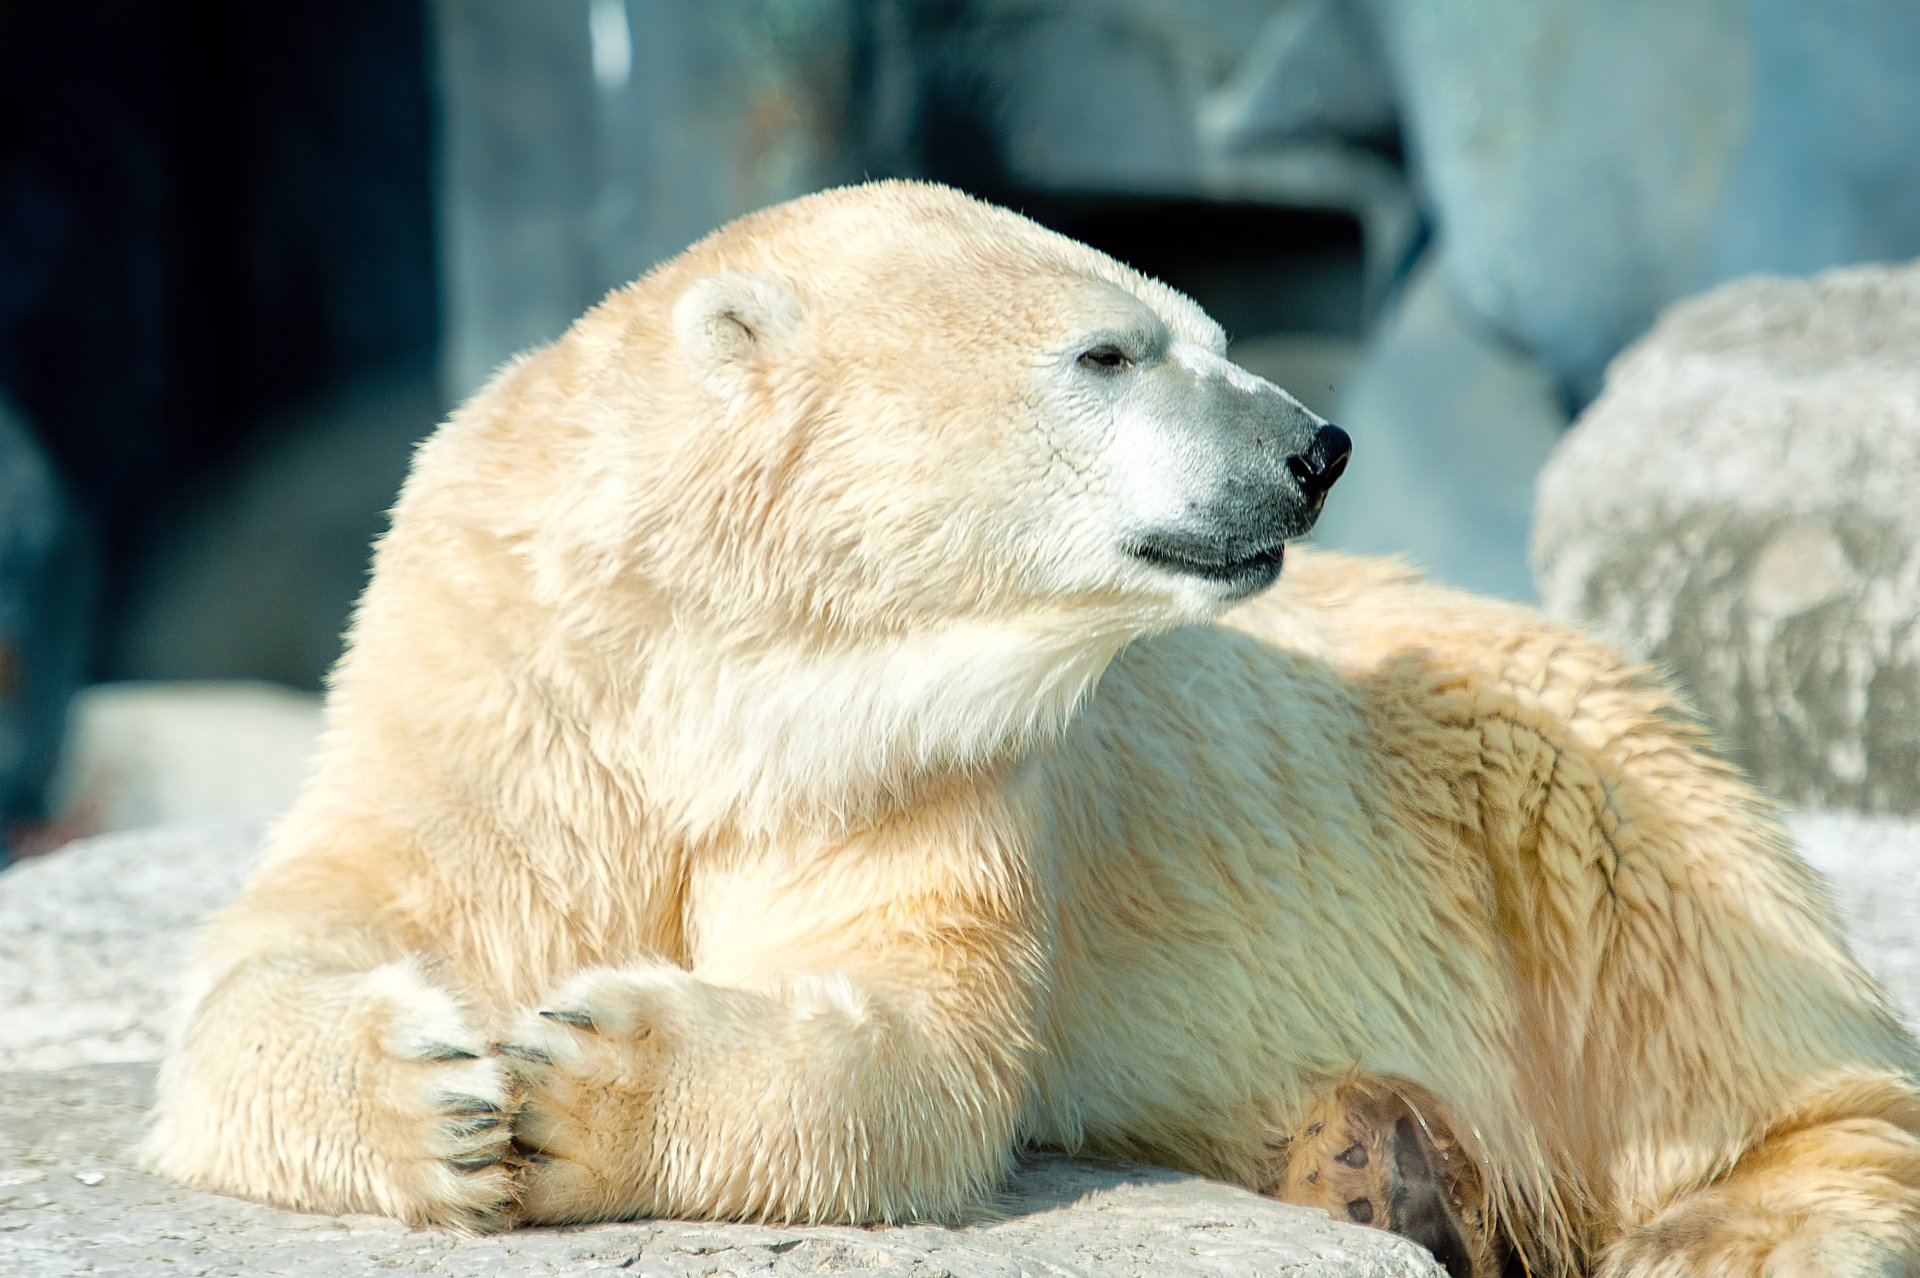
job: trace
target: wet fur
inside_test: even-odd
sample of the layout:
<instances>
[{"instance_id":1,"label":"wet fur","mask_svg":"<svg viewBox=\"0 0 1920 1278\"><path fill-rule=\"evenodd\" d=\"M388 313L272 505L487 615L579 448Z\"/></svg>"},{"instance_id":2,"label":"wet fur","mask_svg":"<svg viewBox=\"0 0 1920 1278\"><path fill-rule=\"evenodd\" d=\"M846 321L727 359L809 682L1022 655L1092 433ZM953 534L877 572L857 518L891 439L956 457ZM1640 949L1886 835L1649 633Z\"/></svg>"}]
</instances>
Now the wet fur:
<instances>
[{"instance_id":1,"label":"wet fur","mask_svg":"<svg viewBox=\"0 0 1920 1278\"><path fill-rule=\"evenodd\" d=\"M1100 530L1073 513L1098 472L1035 425L1027 368L1082 282L1125 290L1195 344L1219 334L1188 302L1081 247L937 188L886 183L785 206L741 222L603 304L559 343L508 368L421 449L336 676L317 770L240 901L207 926L162 1078L149 1160L184 1181L314 1210L370 1210L455 1227L648 1215L863 1221L964 1215L990 1196L1022 1141L1147 1158L1259 1188L1277 1183L1287 1140L1326 1093L1357 1077L1399 1081L1436 1098L1485 1183L1485 1213L1541 1271L1628 1274L1880 1273L1920 1265L1920 1056L1842 940L1822 887L1662 684L1571 629L1424 583L1395 565L1293 550L1279 586L1211 623L1190 597L1080 581ZM793 280L792 299L759 283L677 323L674 300L716 271Z\"/></svg>"}]
</instances>

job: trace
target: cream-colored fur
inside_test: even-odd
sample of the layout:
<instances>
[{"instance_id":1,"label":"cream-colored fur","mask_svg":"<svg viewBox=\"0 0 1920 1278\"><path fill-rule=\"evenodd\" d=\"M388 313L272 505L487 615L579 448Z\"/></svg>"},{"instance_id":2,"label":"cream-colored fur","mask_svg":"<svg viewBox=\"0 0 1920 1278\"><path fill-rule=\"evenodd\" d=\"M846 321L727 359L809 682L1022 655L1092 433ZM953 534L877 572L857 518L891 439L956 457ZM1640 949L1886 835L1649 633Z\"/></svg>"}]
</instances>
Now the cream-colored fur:
<instances>
[{"instance_id":1,"label":"cream-colored fur","mask_svg":"<svg viewBox=\"0 0 1920 1278\"><path fill-rule=\"evenodd\" d=\"M163 1070L149 1159L182 1180L314 1210L363 1209L457 1227L647 1215L865 1221L961 1215L988 1200L1022 1141L1138 1156L1259 1187L1273 1184L1281 1142L1323 1091L1359 1074L1409 1082L1439 1098L1519 1246L1544 1270L1654 1275L1911 1273L1920 1268L1920 1055L1845 947L1820 885L1658 682L1570 629L1424 583L1394 565L1293 551L1275 588L1232 609L1216 586L1139 566L1114 549L1130 511L1167 511L1204 470L1169 413L1077 377L1073 353L1097 330L1174 354L1186 377L1219 376L1220 332L1187 300L1068 240L934 186L882 184L823 194L741 220L604 302L556 344L508 367L420 449L334 681L318 768L240 901L208 925L191 972L187 1014Z\"/></svg>"}]
</instances>

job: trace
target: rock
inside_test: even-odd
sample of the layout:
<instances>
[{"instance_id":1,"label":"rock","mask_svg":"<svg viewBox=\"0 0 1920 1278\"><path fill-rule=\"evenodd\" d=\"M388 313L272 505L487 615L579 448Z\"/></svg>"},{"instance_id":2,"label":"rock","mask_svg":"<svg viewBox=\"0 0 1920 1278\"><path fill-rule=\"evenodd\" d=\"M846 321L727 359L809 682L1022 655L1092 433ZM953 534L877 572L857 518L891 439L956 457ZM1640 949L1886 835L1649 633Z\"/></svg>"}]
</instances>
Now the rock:
<instances>
[{"instance_id":1,"label":"rock","mask_svg":"<svg viewBox=\"0 0 1920 1278\"><path fill-rule=\"evenodd\" d=\"M1920 1033L1920 871L1920 821L1834 812L1809 812L1793 818L1791 827L1810 864L1826 875L1849 927L1849 937L1859 957L1887 983L1916 1033Z\"/></svg>"},{"instance_id":2,"label":"rock","mask_svg":"<svg viewBox=\"0 0 1920 1278\"><path fill-rule=\"evenodd\" d=\"M1182 115L1192 116L1199 163L1198 188L1213 197L1343 210L1360 223L1365 251L1364 304L1369 313L1377 309L1410 259L1424 229L1424 219L1402 166L1388 157L1399 148L1398 94L1385 49L1362 0L1284 0L1263 5L1258 30L1237 39L1226 31L1217 65L1231 70L1198 77L1208 88ZM1173 47L1200 43L1185 31ZM1161 31L1177 29L1172 19L1158 26ZM1186 18L1195 6L1181 4L1180 16ZM1098 67L1085 72L1097 84Z\"/></svg>"},{"instance_id":3,"label":"rock","mask_svg":"<svg viewBox=\"0 0 1920 1278\"><path fill-rule=\"evenodd\" d=\"M1655 660L1676 672L1732 757L1775 794L1793 803L1879 812L1920 813L1920 436L1920 265L1839 270L1811 280L1742 281L1677 307L1610 371L1606 390L1560 447L1540 479L1534 555L1541 598L1549 613L1593 625L1637 657Z\"/></svg>"},{"instance_id":4,"label":"rock","mask_svg":"<svg viewBox=\"0 0 1920 1278\"><path fill-rule=\"evenodd\" d=\"M1026 1159L995 1219L965 1227L783 1228L656 1221L473 1237L408 1228L380 1218L309 1216L179 1188L135 1170L130 1155L150 1093L150 1066L158 1053L176 975L193 925L238 889L262 830L257 824L165 830L100 837L0 873L0 1272L14 1278L149 1274L177 1269L214 1278L262 1273L338 1278L394 1272L511 1277L605 1268L657 1274L808 1274L856 1269L924 1275L1209 1275L1438 1275L1427 1255L1402 1240L1217 1184L1151 1167L1038 1156ZM1920 858L1920 823L1811 813L1792 823L1811 860L1833 876L1863 958L1893 981L1910 1021L1920 1027L1920 884L1910 869Z\"/></svg>"},{"instance_id":5,"label":"rock","mask_svg":"<svg viewBox=\"0 0 1920 1278\"><path fill-rule=\"evenodd\" d=\"M54 809L66 825L95 832L266 819L286 809L296 797L321 728L321 696L268 683L206 680L175 682L128 682L93 685L76 696L70 717L69 746L54 784Z\"/></svg>"},{"instance_id":6,"label":"rock","mask_svg":"<svg viewBox=\"0 0 1920 1278\"><path fill-rule=\"evenodd\" d=\"M1353 0L1073 0L1039 7L1022 0L973 0L959 5L886 6L902 20L874 44L877 57L892 70L907 135L892 144L869 138L885 169L927 174L1025 206L1029 194L1200 199L1288 209L1337 210L1359 222L1364 237L1366 302L1377 304L1417 237L1421 224L1405 174L1379 144L1395 135L1393 88L1378 40ZM1298 318L1275 312L1264 327L1277 329Z\"/></svg>"},{"instance_id":7,"label":"rock","mask_svg":"<svg viewBox=\"0 0 1920 1278\"><path fill-rule=\"evenodd\" d=\"M1540 364L1502 340L1455 299L1446 282L1439 251L1430 251L1387 310L1348 373L1330 413L1354 437L1354 458L1314 532L1316 542L1350 550L1404 555L1451 584L1516 600L1533 598L1526 553L1535 479L1567 423L1567 414L1547 372Z\"/></svg>"},{"instance_id":8,"label":"rock","mask_svg":"<svg viewBox=\"0 0 1920 1278\"><path fill-rule=\"evenodd\" d=\"M622 0L562 0L530 6L511 0L440 0L431 6L438 56L443 152L441 193L445 388L449 402L462 401L501 362L530 346L550 341L592 303L728 219L823 185L860 178L862 157L849 139L865 117L853 95L865 80L854 60L861 45L851 0L787 0L766 4L639 5Z\"/></svg>"},{"instance_id":9,"label":"rock","mask_svg":"<svg viewBox=\"0 0 1920 1278\"><path fill-rule=\"evenodd\" d=\"M1368 0L1395 65L1411 152L1449 253L1449 279L1474 311L1545 359L1558 380L1582 400L1592 396L1608 358L1644 330L1663 306L1719 282L1759 271L1803 274L1846 263L1920 254L1920 166L1913 163L1914 122L1920 119L1920 8L1905 0L1836 0L1818 6L1787 0L1700 0L1679 4L1600 4L1585 0Z\"/></svg>"},{"instance_id":10,"label":"rock","mask_svg":"<svg viewBox=\"0 0 1920 1278\"><path fill-rule=\"evenodd\" d=\"M382 532L417 443L441 418L435 368L413 361L343 379L263 422L259 438L176 506L152 533L124 589L119 624L103 656L112 678L125 680L258 679L315 690L339 654L351 607L367 581L371 542Z\"/></svg>"},{"instance_id":11,"label":"rock","mask_svg":"<svg viewBox=\"0 0 1920 1278\"><path fill-rule=\"evenodd\" d=\"M394 1273L506 1278L606 1269L661 1276L749 1273L794 1276L852 1271L966 1278L1013 1278L1033 1274L1176 1278L1254 1273L1311 1278L1435 1278L1440 1272L1427 1253L1405 1240L1204 1180L1143 1166L1042 1158L1025 1163L992 1221L963 1227L798 1228L663 1221L523 1231L484 1237L416 1229L377 1217L303 1215L178 1187L136 1171L129 1156L149 1097L150 1071L144 1067L98 1066L61 1072L0 1074L0 1269L13 1278L189 1272L208 1278L250 1278L265 1271L294 1278L353 1278Z\"/></svg>"},{"instance_id":12,"label":"rock","mask_svg":"<svg viewBox=\"0 0 1920 1278\"><path fill-rule=\"evenodd\" d=\"M1391 138L1399 129L1397 93L1386 54L1364 5L1352 0L1286 0L1271 7L1259 31L1226 79L1208 94L1199 112L1200 135L1207 146L1225 153L1242 152L1273 143L1326 135L1358 139Z\"/></svg>"},{"instance_id":13,"label":"rock","mask_svg":"<svg viewBox=\"0 0 1920 1278\"><path fill-rule=\"evenodd\" d=\"M445 156L441 197L447 397L457 403L505 358L556 336L584 308L715 226L750 210L824 185L881 176L929 176L1012 201L1156 197L1347 213L1364 228L1367 299L1381 298L1421 228L1408 182L1389 145L1395 132L1393 88L1378 40L1356 0L1096 0L854 4L853 0L784 0L770 4L642 5L623 0L562 0L531 6L504 0L438 0L434 7ZM1273 313L1269 329L1300 318Z\"/></svg>"}]
</instances>

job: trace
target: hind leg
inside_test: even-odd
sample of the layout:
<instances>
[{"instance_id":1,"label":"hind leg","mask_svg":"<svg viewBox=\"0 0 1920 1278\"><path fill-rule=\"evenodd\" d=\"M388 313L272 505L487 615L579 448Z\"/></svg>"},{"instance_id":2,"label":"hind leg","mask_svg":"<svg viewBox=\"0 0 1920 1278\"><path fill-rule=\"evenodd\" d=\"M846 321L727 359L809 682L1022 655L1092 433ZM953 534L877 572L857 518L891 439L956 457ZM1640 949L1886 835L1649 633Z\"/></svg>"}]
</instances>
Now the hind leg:
<instances>
[{"instance_id":1,"label":"hind leg","mask_svg":"<svg viewBox=\"0 0 1920 1278\"><path fill-rule=\"evenodd\" d=\"M1366 1078L1346 1081L1323 1095L1288 1142L1284 1172L1268 1192L1285 1201L1322 1208L1337 1218L1396 1232L1426 1247L1453 1278L1487 1278L1499 1272L1505 1253L1486 1222L1479 1173L1454 1140L1432 1095L1409 1084Z\"/></svg>"},{"instance_id":2,"label":"hind leg","mask_svg":"<svg viewBox=\"0 0 1920 1278\"><path fill-rule=\"evenodd\" d=\"M1745 1154L1726 1177L1678 1199L1644 1225L1625 1234L1606 1253L1598 1273L1605 1278L1758 1278L1762 1275L1801 1278L1905 1278L1920 1274L1920 1099L1900 1080L1884 1080L1841 1088L1779 1126Z\"/></svg>"}]
</instances>

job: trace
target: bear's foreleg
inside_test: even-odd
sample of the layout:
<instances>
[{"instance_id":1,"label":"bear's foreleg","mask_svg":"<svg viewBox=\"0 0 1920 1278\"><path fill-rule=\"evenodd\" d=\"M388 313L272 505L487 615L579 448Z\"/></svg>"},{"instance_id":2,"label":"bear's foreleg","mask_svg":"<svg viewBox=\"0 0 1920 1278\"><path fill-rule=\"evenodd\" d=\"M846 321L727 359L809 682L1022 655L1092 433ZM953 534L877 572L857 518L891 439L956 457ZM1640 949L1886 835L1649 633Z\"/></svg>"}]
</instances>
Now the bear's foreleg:
<instances>
[{"instance_id":1,"label":"bear's foreleg","mask_svg":"<svg viewBox=\"0 0 1920 1278\"><path fill-rule=\"evenodd\" d=\"M566 1222L660 1215L837 1222L951 1219L979 1206L1001 1181L1009 1164L1030 1036L1022 997L1005 989L903 988L892 971L884 984L847 973L789 977L748 988L714 985L669 964L586 971L563 985L520 1022L502 1049L518 1074L524 1098L514 1120L520 1221Z\"/></svg>"},{"instance_id":2,"label":"bear's foreleg","mask_svg":"<svg viewBox=\"0 0 1920 1278\"><path fill-rule=\"evenodd\" d=\"M146 1165L186 1183L311 1211L375 1211L415 1223L484 1228L499 1224L511 1190L506 1166L508 1077L455 998L435 983L418 960L406 957L358 966L344 953L310 951L262 954L205 977L210 987L193 1008L158 1077L155 1120L142 1151Z\"/></svg>"}]
</instances>

